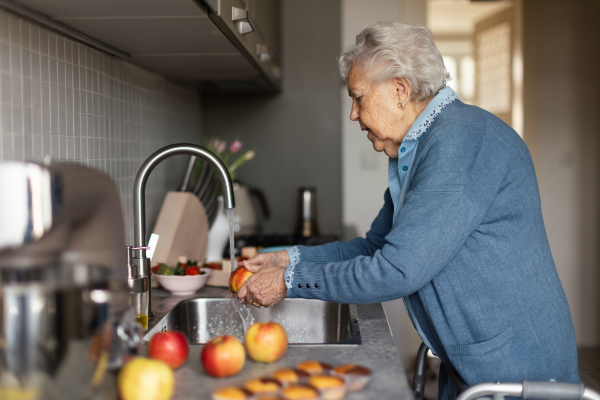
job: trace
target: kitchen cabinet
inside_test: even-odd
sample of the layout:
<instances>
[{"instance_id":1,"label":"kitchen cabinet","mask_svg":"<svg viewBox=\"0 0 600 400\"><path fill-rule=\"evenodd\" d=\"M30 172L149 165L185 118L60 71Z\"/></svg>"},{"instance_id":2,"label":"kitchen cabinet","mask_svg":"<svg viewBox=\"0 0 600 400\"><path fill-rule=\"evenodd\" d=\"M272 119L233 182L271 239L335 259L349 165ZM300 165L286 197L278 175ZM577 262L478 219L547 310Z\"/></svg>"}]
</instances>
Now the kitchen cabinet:
<instances>
[{"instance_id":1,"label":"kitchen cabinet","mask_svg":"<svg viewBox=\"0 0 600 400\"><path fill-rule=\"evenodd\" d=\"M51 22L57 22L121 51L121 55L138 65L190 86L208 90L278 91L280 87L280 6L278 0L104 0L100 2L89 0L18 0L17 4L42 14ZM240 26L244 27L248 32L240 32ZM11 10L26 16L20 10ZM235 21L241 14L244 19Z\"/></svg>"},{"instance_id":2,"label":"kitchen cabinet","mask_svg":"<svg viewBox=\"0 0 600 400\"><path fill-rule=\"evenodd\" d=\"M281 76L280 61L280 0L206 0L209 9L208 16L237 49L251 57L254 63L260 66L271 81L278 82ZM252 25L253 33L241 34L239 22L235 20L233 13L237 10L247 10L249 23Z\"/></svg>"}]
</instances>

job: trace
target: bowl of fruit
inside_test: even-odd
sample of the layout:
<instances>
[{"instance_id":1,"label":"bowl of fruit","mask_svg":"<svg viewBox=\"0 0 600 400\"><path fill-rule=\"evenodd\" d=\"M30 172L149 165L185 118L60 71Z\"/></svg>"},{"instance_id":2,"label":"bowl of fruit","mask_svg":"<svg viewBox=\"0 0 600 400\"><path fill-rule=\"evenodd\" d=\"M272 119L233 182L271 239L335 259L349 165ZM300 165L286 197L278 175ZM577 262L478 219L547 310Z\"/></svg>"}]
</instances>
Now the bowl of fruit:
<instances>
[{"instance_id":1,"label":"bowl of fruit","mask_svg":"<svg viewBox=\"0 0 600 400\"><path fill-rule=\"evenodd\" d=\"M152 270L161 286L176 295L184 296L193 294L205 285L212 272L210 268L203 268L199 267L197 262L193 261L189 261L186 263L178 263L173 267L163 264L153 267Z\"/></svg>"}]
</instances>

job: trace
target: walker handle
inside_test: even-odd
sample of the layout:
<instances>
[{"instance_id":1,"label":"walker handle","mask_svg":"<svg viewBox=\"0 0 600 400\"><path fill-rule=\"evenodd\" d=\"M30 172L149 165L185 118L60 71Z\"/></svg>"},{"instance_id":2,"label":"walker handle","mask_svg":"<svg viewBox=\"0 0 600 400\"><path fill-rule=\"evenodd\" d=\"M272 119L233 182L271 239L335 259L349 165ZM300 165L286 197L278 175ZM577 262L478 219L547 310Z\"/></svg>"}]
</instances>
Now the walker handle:
<instances>
[{"instance_id":1,"label":"walker handle","mask_svg":"<svg viewBox=\"0 0 600 400\"><path fill-rule=\"evenodd\" d=\"M523 380L523 388L522 399L551 399L578 400L582 399L585 389L583 384L578 384L558 382L534 382Z\"/></svg>"}]
</instances>

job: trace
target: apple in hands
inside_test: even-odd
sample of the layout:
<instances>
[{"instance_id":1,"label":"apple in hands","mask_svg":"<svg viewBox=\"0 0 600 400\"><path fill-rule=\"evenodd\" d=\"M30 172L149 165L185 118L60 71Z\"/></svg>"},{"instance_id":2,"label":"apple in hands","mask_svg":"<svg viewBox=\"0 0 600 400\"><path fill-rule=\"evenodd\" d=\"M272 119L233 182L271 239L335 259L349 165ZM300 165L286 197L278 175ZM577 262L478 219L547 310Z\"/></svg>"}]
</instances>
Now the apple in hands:
<instances>
[{"instance_id":1,"label":"apple in hands","mask_svg":"<svg viewBox=\"0 0 600 400\"><path fill-rule=\"evenodd\" d=\"M204 346L200 358L206 372L211 376L220 378L235 375L243 368L246 356L244 347L237 338L229 335L217 336Z\"/></svg>"},{"instance_id":2,"label":"apple in hands","mask_svg":"<svg viewBox=\"0 0 600 400\"><path fill-rule=\"evenodd\" d=\"M254 273L249 271L244 267L241 266L231 273L229 283L230 290L235 293L237 293L241 287L246 281L250 276L254 275Z\"/></svg>"}]
</instances>

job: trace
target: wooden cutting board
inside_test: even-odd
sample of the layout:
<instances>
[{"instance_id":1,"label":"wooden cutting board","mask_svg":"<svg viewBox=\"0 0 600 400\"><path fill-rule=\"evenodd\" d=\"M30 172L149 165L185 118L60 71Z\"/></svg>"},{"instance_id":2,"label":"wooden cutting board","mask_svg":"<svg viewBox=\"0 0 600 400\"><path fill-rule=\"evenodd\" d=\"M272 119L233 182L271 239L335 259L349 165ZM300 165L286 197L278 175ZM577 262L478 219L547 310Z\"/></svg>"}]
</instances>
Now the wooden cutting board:
<instances>
[{"instance_id":1,"label":"wooden cutting board","mask_svg":"<svg viewBox=\"0 0 600 400\"><path fill-rule=\"evenodd\" d=\"M162 263L172 266L176 264L181 256L185 256L188 260L204 262L206 256L209 225L204 208L199 199L190 192L168 192L162 205L153 233L159 236L157 244L152 257L152 266Z\"/></svg>"}]
</instances>

